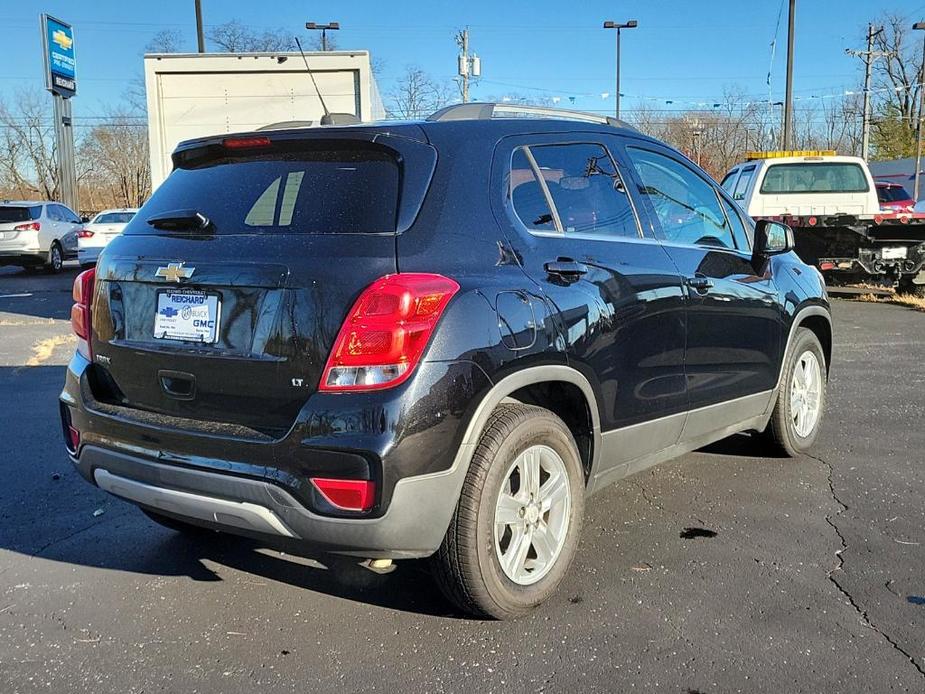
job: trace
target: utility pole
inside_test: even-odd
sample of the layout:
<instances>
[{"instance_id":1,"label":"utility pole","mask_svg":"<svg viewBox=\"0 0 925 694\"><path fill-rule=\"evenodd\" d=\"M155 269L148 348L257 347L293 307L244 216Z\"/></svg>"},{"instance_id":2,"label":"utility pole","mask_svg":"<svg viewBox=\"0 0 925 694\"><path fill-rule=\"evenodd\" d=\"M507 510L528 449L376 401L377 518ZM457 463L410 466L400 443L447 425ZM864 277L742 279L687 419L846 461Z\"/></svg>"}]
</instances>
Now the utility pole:
<instances>
[{"instance_id":1,"label":"utility pole","mask_svg":"<svg viewBox=\"0 0 925 694\"><path fill-rule=\"evenodd\" d=\"M925 43L923 43L923 55L918 87L919 93L916 130L917 130L916 145L916 167L914 177L914 192L913 196L916 202L918 201L920 192L920 179L922 147L922 130L923 100L925 100L925 88L922 86L925 81ZM918 22L913 25L913 30L925 30L925 22Z\"/></svg>"},{"instance_id":2,"label":"utility pole","mask_svg":"<svg viewBox=\"0 0 925 694\"><path fill-rule=\"evenodd\" d=\"M458 76L461 94L462 102L465 103L469 101L469 86L470 78L476 78L480 77L480 60L476 54L469 56L469 29L466 27L457 33L455 39L460 49L460 53L458 57Z\"/></svg>"},{"instance_id":3,"label":"utility pole","mask_svg":"<svg viewBox=\"0 0 925 694\"><path fill-rule=\"evenodd\" d=\"M873 51L873 41L876 36L883 31L883 27L878 28L869 23L867 35L867 51L859 51L846 48L846 53L853 56L862 58L865 63L865 73L863 103L863 111L862 148L861 155L866 161L869 151L870 127L870 86L872 74L872 66L875 59L879 57L889 57L893 52Z\"/></svg>"},{"instance_id":4,"label":"utility pole","mask_svg":"<svg viewBox=\"0 0 925 694\"><path fill-rule=\"evenodd\" d=\"M618 121L620 117L620 73L621 75L620 64L621 53L620 50L620 39L621 29L627 29L636 28L639 23L635 20L630 20L624 23L619 23L612 21L606 21L602 24L604 29L616 29L615 62L616 74L615 85L616 89L615 100L615 116Z\"/></svg>"},{"instance_id":5,"label":"utility pole","mask_svg":"<svg viewBox=\"0 0 925 694\"><path fill-rule=\"evenodd\" d=\"M794 40L795 8L796 0L789 0L788 38L787 49L786 82L786 89L783 119L783 131L782 135L783 149L787 150L791 149L792 143L793 115L793 74Z\"/></svg>"},{"instance_id":6,"label":"utility pole","mask_svg":"<svg viewBox=\"0 0 925 694\"><path fill-rule=\"evenodd\" d=\"M197 34L197 44L199 53L205 53L205 45L203 27L202 13L201 0L195 0L195 10Z\"/></svg>"}]
</instances>

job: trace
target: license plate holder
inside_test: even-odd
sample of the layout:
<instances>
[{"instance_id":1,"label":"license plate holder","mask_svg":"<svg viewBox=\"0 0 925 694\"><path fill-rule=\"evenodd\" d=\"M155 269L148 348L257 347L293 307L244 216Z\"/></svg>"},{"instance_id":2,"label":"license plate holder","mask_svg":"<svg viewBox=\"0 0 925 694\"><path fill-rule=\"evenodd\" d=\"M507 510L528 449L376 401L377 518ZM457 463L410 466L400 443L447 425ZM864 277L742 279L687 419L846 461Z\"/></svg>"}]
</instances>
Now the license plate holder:
<instances>
[{"instance_id":1,"label":"license plate holder","mask_svg":"<svg viewBox=\"0 0 925 694\"><path fill-rule=\"evenodd\" d=\"M190 289L162 289L157 292L156 311L154 325L154 339L193 342L203 344L214 344L217 340L220 326L221 300L219 294Z\"/></svg>"}]
</instances>

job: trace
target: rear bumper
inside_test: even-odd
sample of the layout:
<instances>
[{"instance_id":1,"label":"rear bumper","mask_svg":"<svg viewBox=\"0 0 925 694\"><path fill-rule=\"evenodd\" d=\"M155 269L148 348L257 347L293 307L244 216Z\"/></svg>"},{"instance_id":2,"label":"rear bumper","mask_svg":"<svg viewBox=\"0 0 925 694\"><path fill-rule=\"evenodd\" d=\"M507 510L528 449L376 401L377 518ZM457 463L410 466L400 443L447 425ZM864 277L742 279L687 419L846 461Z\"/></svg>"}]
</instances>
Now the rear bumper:
<instances>
[{"instance_id":1,"label":"rear bumper","mask_svg":"<svg viewBox=\"0 0 925 694\"><path fill-rule=\"evenodd\" d=\"M104 246L91 247L78 246L77 253L77 259L81 264L97 262L101 251L103 250Z\"/></svg>"},{"instance_id":2,"label":"rear bumper","mask_svg":"<svg viewBox=\"0 0 925 694\"><path fill-rule=\"evenodd\" d=\"M383 517L371 519L344 519L321 516L310 511L284 489L272 483L220 473L181 468L94 446L85 446L72 459L82 476L108 492L146 508L178 518L235 533L299 540L318 550L375 558L409 558L429 556L439 547L452 513L465 473L462 467L442 473L404 479L396 486L390 506Z\"/></svg>"},{"instance_id":3,"label":"rear bumper","mask_svg":"<svg viewBox=\"0 0 925 694\"><path fill-rule=\"evenodd\" d=\"M122 412L92 400L86 371L93 366L76 354L69 365L61 398L62 416L80 432L80 447L68 455L85 480L136 504L180 519L234 533L297 541L320 550L376 558L427 557L439 548L462 488L472 444L461 441L468 419L462 411L447 415L446 405L423 398L419 403L433 412L432 424L404 435L395 435L402 427L380 426L393 405L380 401L376 417L359 417L350 407L355 398L340 397L341 415L355 422L369 422L374 431L355 429L332 438L331 433L317 434L317 406L332 417L330 396L312 396L291 432L282 439L255 440L206 427L201 430L179 429L167 418L147 414L128 421ZM380 487L377 507L367 516L338 516L318 506L309 477L354 477L360 460L375 461L370 473ZM453 395L477 403L479 390L491 386L477 366L467 363L438 363L421 373L423 392L442 392L433 382L468 380L471 390ZM396 395L405 405L397 410L407 416L408 403L421 396L414 390ZM459 379L459 369L466 370L467 379Z\"/></svg>"},{"instance_id":4,"label":"rear bumper","mask_svg":"<svg viewBox=\"0 0 925 694\"><path fill-rule=\"evenodd\" d=\"M22 263L35 264L44 263L48 261L47 254L37 249L33 250L23 249L0 249L0 265L5 265L10 264L14 265Z\"/></svg>"}]
</instances>

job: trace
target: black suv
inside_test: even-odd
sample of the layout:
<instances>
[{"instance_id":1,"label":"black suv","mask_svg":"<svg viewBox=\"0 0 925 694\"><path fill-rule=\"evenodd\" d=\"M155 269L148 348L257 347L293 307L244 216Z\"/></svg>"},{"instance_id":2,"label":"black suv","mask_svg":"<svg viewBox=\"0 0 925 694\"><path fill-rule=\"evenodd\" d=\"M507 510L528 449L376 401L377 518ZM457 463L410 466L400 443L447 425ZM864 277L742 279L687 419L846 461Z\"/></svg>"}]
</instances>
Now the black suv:
<instances>
[{"instance_id":1,"label":"black suv","mask_svg":"<svg viewBox=\"0 0 925 694\"><path fill-rule=\"evenodd\" d=\"M549 597L566 573L578 543L586 496L616 480L735 433L749 431L794 456L814 443L824 408L833 330L821 275L794 255L792 231L774 222L753 224L709 176L676 151L616 121L569 112L469 103L445 109L424 121L272 130L185 142L173 154L174 170L91 270L77 277L72 321L79 340L60 401L66 447L84 478L137 505L154 520L180 531L208 528L379 560L430 557L440 587L465 611L502 618L523 614Z\"/></svg>"}]
</instances>

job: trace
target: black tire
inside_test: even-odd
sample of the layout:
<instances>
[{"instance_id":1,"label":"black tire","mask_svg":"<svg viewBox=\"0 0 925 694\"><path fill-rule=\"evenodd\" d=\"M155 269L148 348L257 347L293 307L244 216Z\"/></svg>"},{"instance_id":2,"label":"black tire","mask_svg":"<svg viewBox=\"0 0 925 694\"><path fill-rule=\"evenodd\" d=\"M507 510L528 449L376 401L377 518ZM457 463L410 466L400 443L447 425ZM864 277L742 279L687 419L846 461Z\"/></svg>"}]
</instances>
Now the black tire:
<instances>
[{"instance_id":1,"label":"black tire","mask_svg":"<svg viewBox=\"0 0 925 694\"><path fill-rule=\"evenodd\" d=\"M455 512L441 547L431 560L434 575L443 593L460 609L475 616L508 619L525 615L549 598L556 590L566 573L577 549L584 509L585 478L579 452L569 429L555 414L543 408L519 404L506 404L498 407L490 417L472 459ZM570 498L568 521L561 547L546 573L534 583L526 585L517 584L505 574L495 550L494 527L495 504L510 467L522 452L534 445L543 445L552 449L564 463Z\"/></svg>"},{"instance_id":2,"label":"black tire","mask_svg":"<svg viewBox=\"0 0 925 694\"><path fill-rule=\"evenodd\" d=\"M787 355L776 403L767 428L764 433L764 438L775 451L794 457L802 454L809 450L816 440L825 412L826 401L827 371L824 352L817 336L808 328L798 328L789 354ZM792 383L798 362L807 351L813 352L821 369L821 376L819 390L819 412L811 431L805 436L801 436L797 431L792 412L790 395Z\"/></svg>"},{"instance_id":3,"label":"black tire","mask_svg":"<svg viewBox=\"0 0 925 694\"><path fill-rule=\"evenodd\" d=\"M163 515L145 508L139 509L151 520L160 525L176 532L194 537L201 536L219 532L211 529L182 521L169 516Z\"/></svg>"},{"instance_id":4,"label":"black tire","mask_svg":"<svg viewBox=\"0 0 925 694\"><path fill-rule=\"evenodd\" d=\"M925 284L914 284L911 280L900 283L899 293L918 298L925 298Z\"/></svg>"},{"instance_id":5,"label":"black tire","mask_svg":"<svg viewBox=\"0 0 925 694\"><path fill-rule=\"evenodd\" d=\"M59 273L63 270L64 258L64 252L59 242L58 241L54 241L49 251L48 262L46 263L45 268L48 273L55 274Z\"/></svg>"}]
</instances>

